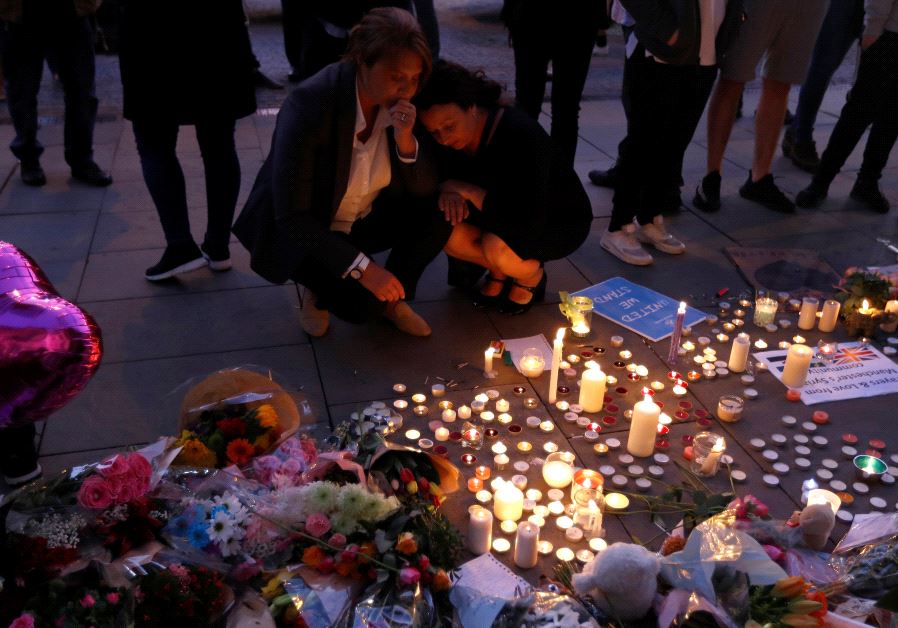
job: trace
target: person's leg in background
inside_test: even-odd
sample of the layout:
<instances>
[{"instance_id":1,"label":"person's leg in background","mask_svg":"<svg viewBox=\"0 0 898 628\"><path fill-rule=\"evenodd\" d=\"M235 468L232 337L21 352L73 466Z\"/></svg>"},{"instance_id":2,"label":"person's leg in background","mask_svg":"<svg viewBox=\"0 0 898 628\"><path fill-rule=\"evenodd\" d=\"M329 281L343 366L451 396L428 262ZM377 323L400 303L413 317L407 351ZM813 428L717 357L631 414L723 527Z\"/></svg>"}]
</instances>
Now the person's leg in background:
<instances>
[{"instance_id":1,"label":"person's leg in background","mask_svg":"<svg viewBox=\"0 0 898 628\"><path fill-rule=\"evenodd\" d=\"M434 0L413 0L413 5L417 19L425 34L434 60L439 59L440 47L440 40L439 27L436 12L434 6Z\"/></svg>"},{"instance_id":2,"label":"person's leg in background","mask_svg":"<svg viewBox=\"0 0 898 628\"><path fill-rule=\"evenodd\" d=\"M304 0L281 0L282 20L285 54L291 69L287 79L292 82L296 82L300 80L299 70L301 66L302 50L303 12Z\"/></svg>"},{"instance_id":3,"label":"person's leg in background","mask_svg":"<svg viewBox=\"0 0 898 628\"><path fill-rule=\"evenodd\" d=\"M830 0L830 6L822 25L815 45L811 62L806 78L800 89L798 104L792 124L785 132L782 142L782 152L799 168L812 174L820 162L813 136L814 125L827 88L833 75L840 65L854 42L859 39L863 23L863 0Z\"/></svg>"},{"instance_id":4,"label":"person's leg in background","mask_svg":"<svg viewBox=\"0 0 898 628\"><path fill-rule=\"evenodd\" d=\"M38 461L38 454L35 441L36 433L35 424L31 423L23 426L8 427L0 430L0 471L7 486L12 489L39 477L43 473Z\"/></svg>"},{"instance_id":5,"label":"person's leg in background","mask_svg":"<svg viewBox=\"0 0 898 628\"><path fill-rule=\"evenodd\" d=\"M542 110L546 84L546 74L550 58L550 47L544 23L534 23L539 13L524 1L512 17L510 29L513 47L515 66L515 96L517 105L531 117L537 120ZM547 17L543 15L543 21Z\"/></svg>"},{"instance_id":6,"label":"person's leg in background","mask_svg":"<svg viewBox=\"0 0 898 628\"><path fill-rule=\"evenodd\" d=\"M236 149L234 135L235 121L226 119L218 120L213 119L196 123L196 134L204 166L207 201L207 227L201 248L213 271L223 271L231 268L231 263L228 244L240 186L240 164Z\"/></svg>"}]
</instances>

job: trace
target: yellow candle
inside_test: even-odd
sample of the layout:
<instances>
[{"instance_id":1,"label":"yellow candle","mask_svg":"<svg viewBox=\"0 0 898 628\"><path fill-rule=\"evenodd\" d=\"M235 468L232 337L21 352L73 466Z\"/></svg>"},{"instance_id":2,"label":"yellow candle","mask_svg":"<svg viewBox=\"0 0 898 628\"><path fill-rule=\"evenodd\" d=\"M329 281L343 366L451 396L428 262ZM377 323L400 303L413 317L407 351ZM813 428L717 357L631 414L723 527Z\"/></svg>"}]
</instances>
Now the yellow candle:
<instances>
[{"instance_id":1,"label":"yellow candle","mask_svg":"<svg viewBox=\"0 0 898 628\"><path fill-rule=\"evenodd\" d=\"M643 401L635 403L627 445L627 450L631 455L639 457L646 457L651 455L654 449L658 422L661 410L659 406L653 402L652 397L645 393Z\"/></svg>"},{"instance_id":2,"label":"yellow candle","mask_svg":"<svg viewBox=\"0 0 898 628\"><path fill-rule=\"evenodd\" d=\"M821 316L819 320L818 327L819 331L828 333L833 331L836 326L840 309L840 303L832 298L824 302ZM896 306L898 306L898 302L896 302Z\"/></svg>"},{"instance_id":3,"label":"yellow candle","mask_svg":"<svg viewBox=\"0 0 898 628\"><path fill-rule=\"evenodd\" d=\"M728 363L728 367L731 372L740 373L745 371L749 354L750 344L750 337L744 333L739 333L733 340L731 351Z\"/></svg>"},{"instance_id":4,"label":"yellow candle","mask_svg":"<svg viewBox=\"0 0 898 628\"><path fill-rule=\"evenodd\" d=\"M791 388L798 388L804 385L807 377L813 355L813 351L808 346L801 344L794 344L789 347L781 379L784 385Z\"/></svg>"},{"instance_id":5,"label":"yellow candle","mask_svg":"<svg viewBox=\"0 0 898 628\"><path fill-rule=\"evenodd\" d=\"M598 364L593 361L590 361L585 364L588 368L584 370L581 380L579 399L579 404L585 412L593 413L602 410L606 388L606 376Z\"/></svg>"}]
</instances>

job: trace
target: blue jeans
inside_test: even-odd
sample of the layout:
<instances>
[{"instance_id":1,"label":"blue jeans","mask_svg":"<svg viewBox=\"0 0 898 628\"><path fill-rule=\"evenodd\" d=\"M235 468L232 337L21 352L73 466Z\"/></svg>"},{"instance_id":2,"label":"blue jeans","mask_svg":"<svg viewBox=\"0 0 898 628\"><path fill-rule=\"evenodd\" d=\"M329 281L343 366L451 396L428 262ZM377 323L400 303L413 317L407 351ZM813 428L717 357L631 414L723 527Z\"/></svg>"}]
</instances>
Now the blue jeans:
<instances>
[{"instance_id":1,"label":"blue jeans","mask_svg":"<svg viewBox=\"0 0 898 628\"><path fill-rule=\"evenodd\" d=\"M64 92L65 107L64 150L66 162L75 168L93 160L93 133L98 103L95 93L95 71L94 32L89 18L76 16L70 3L26 2L22 23L0 22L0 48L9 110L16 134L9 147L19 160L36 160L44 150L37 138L38 122L37 98L40 87L44 60L48 53L52 53Z\"/></svg>"},{"instance_id":2,"label":"blue jeans","mask_svg":"<svg viewBox=\"0 0 898 628\"><path fill-rule=\"evenodd\" d=\"M801 144L807 144L813 141L813 130L816 118L830 80L854 42L860 37L863 25L863 0L831 0L829 8L822 25L816 42L807 76L800 90L798 106L791 127L797 142Z\"/></svg>"},{"instance_id":3,"label":"blue jeans","mask_svg":"<svg viewBox=\"0 0 898 628\"><path fill-rule=\"evenodd\" d=\"M176 148L179 125L175 121L152 120L134 120L133 129L145 182L156 207L168 246L185 245L194 242L190 228L184 175L176 153ZM207 201L207 228L204 241L207 247L220 248L228 245L240 184L240 165L234 142L234 120L213 120L196 124L196 134L204 167Z\"/></svg>"}]
</instances>

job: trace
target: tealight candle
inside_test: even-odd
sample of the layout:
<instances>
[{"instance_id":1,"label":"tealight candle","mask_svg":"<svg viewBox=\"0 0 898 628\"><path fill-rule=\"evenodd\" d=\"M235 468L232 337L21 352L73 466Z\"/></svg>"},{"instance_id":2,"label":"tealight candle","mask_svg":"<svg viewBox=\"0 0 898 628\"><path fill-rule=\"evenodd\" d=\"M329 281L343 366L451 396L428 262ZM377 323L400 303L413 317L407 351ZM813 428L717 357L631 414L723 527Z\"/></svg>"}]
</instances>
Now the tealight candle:
<instances>
[{"instance_id":1,"label":"tealight candle","mask_svg":"<svg viewBox=\"0 0 898 628\"><path fill-rule=\"evenodd\" d=\"M481 420L485 423L489 423L495 420L495 416L493 412L484 410L480 414Z\"/></svg>"},{"instance_id":2,"label":"tealight candle","mask_svg":"<svg viewBox=\"0 0 898 628\"><path fill-rule=\"evenodd\" d=\"M474 468L475 477L484 480L489 479L491 474L491 469L485 465L481 465Z\"/></svg>"},{"instance_id":3,"label":"tealight candle","mask_svg":"<svg viewBox=\"0 0 898 628\"><path fill-rule=\"evenodd\" d=\"M629 500L626 495L619 493L610 493L605 496L604 501L605 506L613 510L623 510L629 506Z\"/></svg>"},{"instance_id":4,"label":"tealight candle","mask_svg":"<svg viewBox=\"0 0 898 628\"><path fill-rule=\"evenodd\" d=\"M393 407L398 410L404 410L408 408L408 401L402 399L398 399L393 402Z\"/></svg>"},{"instance_id":5,"label":"tealight candle","mask_svg":"<svg viewBox=\"0 0 898 628\"><path fill-rule=\"evenodd\" d=\"M495 403L496 411L501 413L508 412L510 408L510 404L509 401L503 398L499 398Z\"/></svg>"},{"instance_id":6,"label":"tealight candle","mask_svg":"<svg viewBox=\"0 0 898 628\"><path fill-rule=\"evenodd\" d=\"M404 394L407 390L407 388L405 384L399 383L395 383L392 388L395 393L400 394Z\"/></svg>"},{"instance_id":7,"label":"tealight candle","mask_svg":"<svg viewBox=\"0 0 898 628\"><path fill-rule=\"evenodd\" d=\"M494 454L503 454L507 452L507 446L501 442L497 442L492 445L491 450Z\"/></svg>"},{"instance_id":8,"label":"tealight candle","mask_svg":"<svg viewBox=\"0 0 898 628\"><path fill-rule=\"evenodd\" d=\"M470 492L475 493L483 489L484 484L482 479L475 477L467 479L467 487Z\"/></svg>"},{"instance_id":9,"label":"tealight candle","mask_svg":"<svg viewBox=\"0 0 898 628\"><path fill-rule=\"evenodd\" d=\"M492 493L485 489L479 491L475 494L475 498L478 502L483 503L489 503L492 499Z\"/></svg>"},{"instance_id":10,"label":"tealight candle","mask_svg":"<svg viewBox=\"0 0 898 628\"><path fill-rule=\"evenodd\" d=\"M436 383L431 386L431 390L432 396L436 397L440 397L444 396L446 392L446 388L444 384L440 383Z\"/></svg>"},{"instance_id":11,"label":"tealight candle","mask_svg":"<svg viewBox=\"0 0 898 628\"><path fill-rule=\"evenodd\" d=\"M497 553L502 554L508 551L511 547L510 541L504 538L495 538L492 543L492 547L493 551Z\"/></svg>"},{"instance_id":12,"label":"tealight candle","mask_svg":"<svg viewBox=\"0 0 898 628\"><path fill-rule=\"evenodd\" d=\"M494 463L498 471L499 470L503 470L508 465L510 460L507 454L499 454L494 456Z\"/></svg>"},{"instance_id":13,"label":"tealight candle","mask_svg":"<svg viewBox=\"0 0 898 628\"><path fill-rule=\"evenodd\" d=\"M420 431L414 429L410 429L405 432L406 438L410 440L418 440L421 436Z\"/></svg>"},{"instance_id":14,"label":"tealight candle","mask_svg":"<svg viewBox=\"0 0 898 628\"><path fill-rule=\"evenodd\" d=\"M470 407L466 405L461 405L456 412L457 418L464 420L470 419L471 417L472 411Z\"/></svg>"},{"instance_id":15,"label":"tealight candle","mask_svg":"<svg viewBox=\"0 0 898 628\"><path fill-rule=\"evenodd\" d=\"M559 516L556 520L556 525L560 530L566 530L573 526L573 521L570 517L566 516Z\"/></svg>"},{"instance_id":16,"label":"tealight candle","mask_svg":"<svg viewBox=\"0 0 898 628\"><path fill-rule=\"evenodd\" d=\"M554 424L551 420L546 420L541 422L539 426L541 431L546 432L550 432L554 430Z\"/></svg>"},{"instance_id":17,"label":"tealight candle","mask_svg":"<svg viewBox=\"0 0 898 628\"><path fill-rule=\"evenodd\" d=\"M448 428L440 427L435 430L434 434L435 436L435 440L441 442L447 441L449 438L450 432Z\"/></svg>"},{"instance_id":18,"label":"tealight candle","mask_svg":"<svg viewBox=\"0 0 898 628\"><path fill-rule=\"evenodd\" d=\"M416 405L413 410L414 414L418 416L426 416L429 412L429 408L425 405Z\"/></svg>"},{"instance_id":19,"label":"tealight candle","mask_svg":"<svg viewBox=\"0 0 898 628\"><path fill-rule=\"evenodd\" d=\"M521 441L516 444L516 447L520 452L525 453L532 451L532 444L528 441Z\"/></svg>"},{"instance_id":20,"label":"tealight candle","mask_svg":"<svg viewBox=\"0 0 898 628\"><path fill-rule=\"evenodd\" d=\"M444 422L449 423L456 421L457 414L455 410L449 409L444 409L441 416Z\"/></svg>"},{"instance_id":21,"label":"tealight candle","mask_svg":"<svg viewBox=\"0 0 898 628\"><path fill-rule=\"evenodd\" d=\"M509 425L513 419L512 415L506 412L502 412L497 418L497 422L502 425Z\"/></svg>"},{"instance_id":22,"label":"tealight candle","mask_svg":"<svg viewBox=\"0 0 898 628\"><path fill-rule=\"evenodd\" d=\"M596 537L589 540L589 546L591 550L598 553L607 549L607 543L603 538Z\"/></svg>"},{"instance_id":23,"label":"tealight candle","mask_svg":"<svg viewBox=\"0 0 898 628\"><path fill-rule=\"evenodd\" d=\"M422 404L426 401L426 397L423 393L417 393L412 395L411 400L416 404Z\"/></svg>"}]
</instances>

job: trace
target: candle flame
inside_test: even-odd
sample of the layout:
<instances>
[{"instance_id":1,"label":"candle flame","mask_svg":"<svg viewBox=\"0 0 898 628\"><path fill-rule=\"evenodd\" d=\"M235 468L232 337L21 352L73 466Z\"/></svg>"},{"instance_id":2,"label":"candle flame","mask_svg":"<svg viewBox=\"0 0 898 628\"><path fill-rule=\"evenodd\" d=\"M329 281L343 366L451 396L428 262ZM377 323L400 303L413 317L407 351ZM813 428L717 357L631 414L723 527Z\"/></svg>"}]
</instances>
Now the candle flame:
<instances>
[{"instance_id":1,"label":"candle flame","mask_svg":"<svg viewBox=\"0 0 898 628\"><path fill-rule=\"evenodd\" d=\"M725 449L725 441L723 437L719 437L716 442L712 450L716 452L723 452Z\"/></svg>"},{"instance_id":2,"label":"candle flame","mask_svg":"<svg viewBox=\"0 0 898 628\"><path fill-rule=\"evenodd\" d=\"M680 301L678 309L678 313L685 313L687 305L685 301Z\"/></svg>"},{"instance_id":3,"label":"candle flame","mask_svg":"<svg viewBox=\"0 0 898 628\"><path fill-rule=\"evenodd\" d=\"M495 348L493 347L489 347L485 352L486 355L491 356L495 353Z\"/></svg>"},{"instance_id":4,"label":"candle flame","mask_svg":"<svg viewBox=\"0 0 898 628\"><path fill-rule=\"evenodd\" d=\"M869 309L869 301L866 299L864 299L862 303L862 309L865 310Z\"/></svg>"},{"instance_id":5,"label":"candle flame","mask_svg":"<svg viewBox=\"0 0 898 628\"><path fill-rule=\"evenodd\" d=\"M557 341L561 341L564 339L566 328L559 328L556 333L556 339Z\"/></svg>"}]
</instances>

